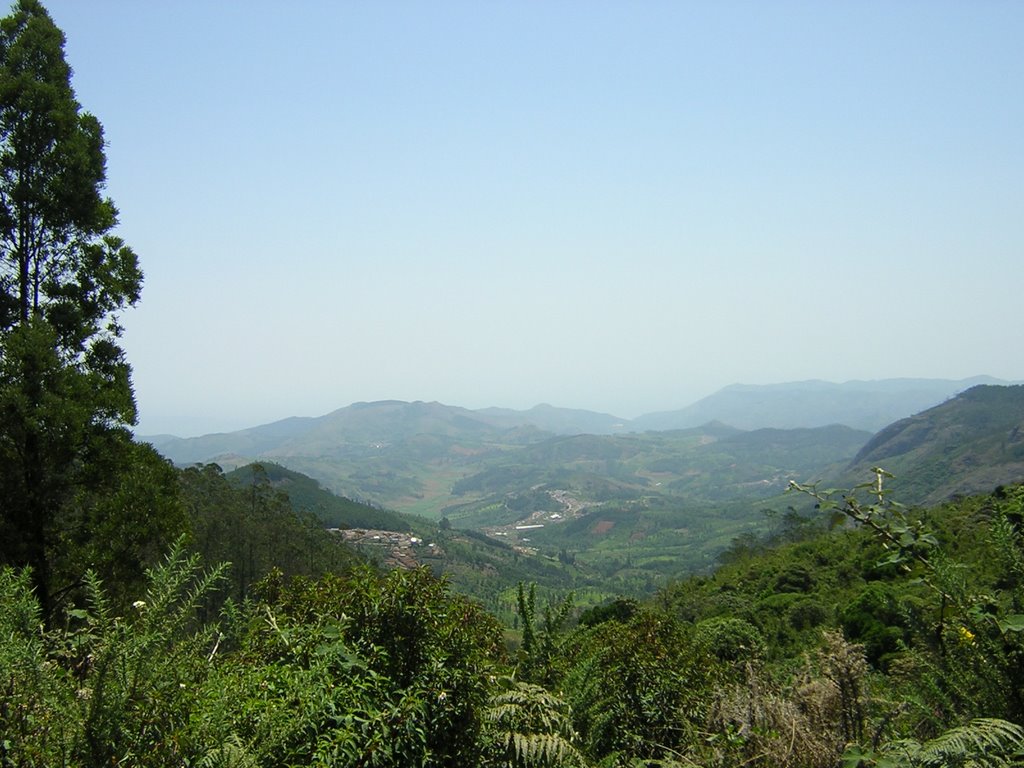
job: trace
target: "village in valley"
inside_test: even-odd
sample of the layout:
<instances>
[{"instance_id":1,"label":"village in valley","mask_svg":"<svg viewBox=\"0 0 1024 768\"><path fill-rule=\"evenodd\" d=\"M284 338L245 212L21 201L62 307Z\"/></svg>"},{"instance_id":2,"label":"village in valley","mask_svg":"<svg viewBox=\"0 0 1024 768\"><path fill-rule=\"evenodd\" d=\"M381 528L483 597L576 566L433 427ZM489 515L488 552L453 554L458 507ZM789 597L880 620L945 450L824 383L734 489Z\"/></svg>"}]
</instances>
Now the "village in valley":
<instances>
[{"instance_id":1,"label":"village in valley","mask_svg":"<svg viewBox=\"0 0 1024 768\"><path fill-rule=\"evenodd\" d=\"M445 550L436 542L428 542L413 533L361 528L331 528L331 532L339 536L346 542L373 556L387 566L405 569L414 569L444 558ZM562 510L553 512L545 510L536 511L512 524L485 528L483 532L488 536L507 543L517 552L524 555L537 555L537 550L530 546L529 532L579 517L585 509L583 503L565 490L549 490L549 496L563 506Z\"/></svg>"}]
</instances>

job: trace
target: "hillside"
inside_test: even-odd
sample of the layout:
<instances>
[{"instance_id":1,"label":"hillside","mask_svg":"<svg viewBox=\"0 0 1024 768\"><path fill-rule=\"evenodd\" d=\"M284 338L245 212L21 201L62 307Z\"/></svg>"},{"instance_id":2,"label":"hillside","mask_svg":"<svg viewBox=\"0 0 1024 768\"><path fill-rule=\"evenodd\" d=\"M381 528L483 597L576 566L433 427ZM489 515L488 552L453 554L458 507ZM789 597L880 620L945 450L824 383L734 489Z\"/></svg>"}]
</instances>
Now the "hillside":
<instances>
[{"instance_id":1,"label":"hillside","mask_svg":"<svg viewBox=\"0 0 1024 768\"><path fill-rule=\"evenodd\" d=\"M758 430L746 433L714 422L696 429L617 436L584 435L554 438L494 457L478 472L467 476L452 487L453 503L443 511L454 520L473 527L514 523L538 511L560 512L562 505L549 508L551 491L558 489L573 496L584 506L611 505L658 497L664 505L714 506L743 499L752 502L782 494L790 479L824 476L832 466L845 464L870 437L868 433L837 426L806 430Z\"/></svg>"},{"instance_id":2,"label":"hillside","mask_svg":"<svg viewBox=\"0 0 1024 768\"><path fill-rule=\"evenodd\" d=\"M692 500L717 500L777 493L790 476L820 475L832 463L848 461L870 435L842 427L788 434L781 430L747 434L723 423L710 423L688 430L652 433L601 434L572 432L572 427L591 426L607 432L623 424L612 416L541 406L522 413L489 409L479 412L434 403L385 401L356 404L315 419L291 419L238 432L197 438L153 441L158 450L177 464L214 461L228 470L255 461L276 463L313 477L337 494L378 506L437 518L446 513L466 517L471 507L481 508L539 485L575 490L591 501L635 499L644 494L683 496ZM555 431L543 431L537 424L543 424Z\"/></svg>"},{"instance_id":3,"label":"hillside","mask_svg":"<svg viewBox=\"0 0 1024 768\"><path fill-rule=\"evenodd\" d=\"M861 482L869 475L871 467L879 466L896 476L891 482L891 488L902 502L924 504L937 503L958 495L988 492L998 485L1014 483L1024 479L1024 386L977 386L940 405L894 423L877 433L860 451L846 470L836 477L845 485Z\"/></svg>"},{"instance_id":4,"label":"hillside","mask_svg":"<svg viewBox=\"0 0 1024 768\"><path fill-rule=\"evenodd\" d=\"M545 595L562 595L575 590L582 605L593 605L618 593L642 594L651 592L653 581L649 574L641 581L611 583L607 572L581 564L568 563L551 554L528 550L516 543L418 517L372 507L334 495L308 476L273 463L243 466L223 475L213 466L183 470L186 486L194 491L201 480L205 490L190 497L192 507L203 507L209 498L220 498L222 509L203 512L212 519L201 526L204 531L212 525L226 531L232 526L216 525L215 518L223 516L222 523L244 519L243 534L251 536L266 524L266 515L257 514L249 507L267 504L267 488L272 489L277 504L295 514L297 519L318 521L320 544L329 538L342 563L356 552L367 561L384 569L411 569L426 565L436 576L444 576L460 593L473 597L506 622L513 621L515 586L521 582L535 583ZM283 515L277 523L286 540L296 537L290 515ZM223 481L231 485L231 493L216 486ZM247 504L250 492L255 492L256 501ZM231 554L225 551L218 554L226 558Z\"/></svg>"},{"instance_id":5,"label":"hillside","mask_svg":"<svg viewBox=\"0 0 1024 768\"><path fill-rule=\"evenodd\" d=\"M287 495L295 512L312 514L328 528L365 528L401 532L413 530L413 521L406 516L390 511L373 507L333 494L322 487L319 482L303 474L273 463L262 463L263 475L275 489ZM238 488L252 484L253 473L250 466L244 466L227 473L225 477Z\"/></svg>"}]
</instances>

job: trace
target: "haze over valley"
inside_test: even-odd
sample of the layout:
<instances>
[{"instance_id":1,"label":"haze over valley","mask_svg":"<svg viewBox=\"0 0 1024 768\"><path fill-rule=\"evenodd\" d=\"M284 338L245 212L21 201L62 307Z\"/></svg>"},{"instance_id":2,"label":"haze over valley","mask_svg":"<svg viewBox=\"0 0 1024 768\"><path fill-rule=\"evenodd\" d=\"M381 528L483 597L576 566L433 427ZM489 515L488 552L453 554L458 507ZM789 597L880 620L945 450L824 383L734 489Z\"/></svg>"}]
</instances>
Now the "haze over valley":
<instances>
[{"instance_id":1,"label":"haze over valley","mask_svg":"<svg viewBox=\"0 0 1024 768\"><path fill-rule=\"evenodd\" d=\"M704 568L735 536L764 528L763 509L783 510L795 503L785 495L790 483L829 482L850 488L865 481L877 464L895 473L892 485L906 502L938 502L956 494L981 492L1024 476L1016 435L1024 428L1024 388L984 376L966 380L888 380L839 384L815 381L759 387L731 386L680 411L647 415L632 422L611 415L544 405L525 411L490 408L475 411L438 403L387 401L354 404L318 418L293 418L236 432L185 439L166 436L148 438L159 451L183 466L212 461L229 471L257 461L277 464L310 476L335 493L382 508L439 520L552 553L626 546L637 554L655 543L661 557L673 550L670 569Z\"/></svg>"}]
</instances>

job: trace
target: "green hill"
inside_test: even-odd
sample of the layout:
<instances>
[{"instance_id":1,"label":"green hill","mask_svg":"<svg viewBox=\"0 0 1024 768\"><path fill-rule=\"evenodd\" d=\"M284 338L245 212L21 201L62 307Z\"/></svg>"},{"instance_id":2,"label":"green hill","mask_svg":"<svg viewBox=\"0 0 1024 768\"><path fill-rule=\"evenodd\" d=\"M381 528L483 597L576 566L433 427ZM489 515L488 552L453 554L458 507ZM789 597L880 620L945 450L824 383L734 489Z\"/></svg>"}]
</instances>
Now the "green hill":
<instances>
[{"instance_id":1,"label":"green hill","mask_svg":"<svg viewBox=\"0 0 1024 768\"><path fill-rule=\"evenodd\" d=\"M323 488L319 482L303 474L273 463L261 463L262 468L273 487L287 494L294 510L315 515L326 527L345 528L368 528L392 531L412 531L410 518L394 512L377 508L338 496ZM245 486L251 482L252 474L250 467L246 466L227 473L226 477L237 486Z\"/></svg>"},{"instance_id":2,"label":"green hill","mask_svg":"<svg viewBox=\"0 0 1024 768\"><path fill-rule=\"evenodd\" d=\"M890 487L904 502L924 504L936 503L955 496L991 491L995 486L1018 482L1024 478L1024 386L977 386L942 404L888 426L873 437L861 450L839 478L842 486L862 481L870 472L871 467L878 466L895 475Z\"/></svg>"}]
</instances>

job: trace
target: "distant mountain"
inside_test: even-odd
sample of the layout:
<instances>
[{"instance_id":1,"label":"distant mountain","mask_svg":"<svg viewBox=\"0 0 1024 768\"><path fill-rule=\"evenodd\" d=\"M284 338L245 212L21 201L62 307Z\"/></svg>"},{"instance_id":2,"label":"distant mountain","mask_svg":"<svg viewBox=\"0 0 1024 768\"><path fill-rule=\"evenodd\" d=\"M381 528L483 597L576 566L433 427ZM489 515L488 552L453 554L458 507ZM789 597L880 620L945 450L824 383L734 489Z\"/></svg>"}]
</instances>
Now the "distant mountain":
<instances>
[{"instance_id":1,"label":"distant mountain","mask_svg":"<svg viewBox=\"0 0 1024 768\"><path fill-rule=\"evenodd\" d=\"M420 514L436 512L434 501L465 473L464 465L479 462L482 457L551 437L533 425L503 425L469 410L437 403L390 401L354 404L317 418L290 419L237 432L184 439L152 440L154 447L177 464L216 462L227 470L255 461L273 461L322 481L330 491L354 499Z\"/></svg>"},{"instance_id":2,"label":"distant mountain","mask_svg":"<svg viewBox=\"0 0 1024 768\"><path fill-rule=\"evenodd\" d=\"M473 415L472 411L436 403L389 401L356 403L319 417L295 417L235 432L211 434L198 437L140 436L139 441L149 442L166 457L179 464L213 461L221 457L227 457L233 461L246 457L250 459L268 455L322 455L376 447L407 439L415 435L454 436L497 434L500 429Z\"/></svg>"},{"instance_id":3,"label":"distant mountain","mask_svg":"<svg viewBox=\"0 0 1024 768\"><path fill-rule=\"evenodd\" d=\"M647 414L632 421L632 428L640 430L690 429L715 419L745 430L770 427L782 429L803 428L841 424L854 428L874 432L891 423L931 407L975 385L1010 383L982 376L957 381L937 379L892 379L838 383L815 380L771 385L732 385L683 409Z\"/></svg>"},{"instance_id":4,"label":"distant mountain","mask_svg":"<svg viewBox=\"0 0 1024 768\"><path fill-rule=\"evenodd\" d=\"M187 438L170 435L139 436L138 440L151 443L166 456L179 464L209 461L220 456L254 456L269 452L313 452L339 444L350 445L382 444L405 440L415 435L462 437L467 435L494 436L516 430L520 431L522 439L528 441L537 431L552 434L610 434L627 430L630 421L611 415L542 404L525 411L489 407L476 411L437 403L393 401L358 402L320 417L295 417L230 433L219 433Z\"/></svg>"},{"instance_id":5,"label":"distant mountain","mask_svg":"<svg viewBox=\"0 0 1024 768\"><path fill-rule=\"evenodd\" d=\"M989 492L998 485L1024 481L1024 386L976 386L948 401L908 418L897 421L879 432L863 447L840 477L845 487L870 480L872 467L877 466L897 476L888 483L896 500L906 503L930 504L944 501L955 495Z\"/></svg>"},{"instance_id":6,"label":"distant mountain","mask_svg":"<svg viewBox=\"0 0 1024 768\"><path fill-rule=\"evenodd\" d=\"M283 420L234 432L210 434L201 437L183 438L171 435L139 436L138 441L151 443L162 455L181 465L208 462L220 457L233 456L237 459L229 463L235 466L246 463L246 457L254 457L273 449L288 440L302 435L315 427L317 418L292 417Z\"/></svg>"},{"instance_id":7,"label":"distant mountain","mask_svg":"<svg viewBox=\"0 0 1024 768\"><path fill-rule=\"evenodd\" d=\"M493 425L510 428L529 426L558 435L592 434L596 435L617 434L629 431L631 424L629 420L608 414L576 409L559 408L546 404L540 404L526 411L521 411L498 408L486 408L473 412Z\"/></svg>"},{"instance_id":8,"label":"distant mountain","mask_svg":"<svg viewBox=\"0 0 1024 768\"><path fill-rule=\"evenodd\" d=\"M790 433L780 430L746 432L716 421L698 428L657 433L621 433L625 423L612 415L542 406L521 412L497 409L474 411L437 403L382 401L356 404L317 418L290 419L233 433L153 442L158 450L177 464L215 462L228 471L255 461L272 462L317 479L331 492L362 502L434 518L449 513L453 520L501 519L551 504L547 489L574 489L591 501L634 499L650 494L687 497L693 500L749 498L782 491L788 478L801 479L824 472L833 464L846 464L871 435L842 426Z\"/></svg>"},{"instance_id":9,"label":"distant mountain","mask_svg":"<svg viewBox=\"0 0 1024 768\"><path fill-rule=\"evenodd\" d=\"M842 471L866 443L887 454L863 453L864 462L875 462L915 483L905 501L942 498L951 493L981 490L1015 479L1005 471L1012 460L991 448L966 454L960 464L946 465L928 453L921 468L895 448L913 439L930 444L945 432L936 428L920 437L931 412L926 410L965 382L919 380L838 383L808 382L770 387L731 387L695 405L719 412L720 420L681 430L623 432L626 423L608 414L541 406L525 411L490 409L476 411L436 403L391 401L354 404L317 418L293 418L233 433L152 442L161 453L179 464L216 461L227 471L254 461L273 462L316 479L333 493L377 506L436 519L443 514L466 525L502 524L553 504L549 490L571 490L581 502L602 503L660 496L698 503L767 498L784 489L789 478L804 481L838 477L856 484L866 479L862 465L844 476ZM842 421L876 420L887 410L914 418L888 428L872 439L869 431L842 425ZM761 420L797 421L801 406L812 412L804 421L825 421L827 426L741 429L741 425ZM940 449L959 457L969 442L984 437L960 429L949 433L963 442ZM963 460L977 463L965 481ZM1020 388L988 387L981 390L1019 392ZM1006 436L1015 427L996 420ZM925 400L930 404L914 412L913 403ZM1016 444L1007 436L1007 452Z\"/></svg>"}]
</instances>

